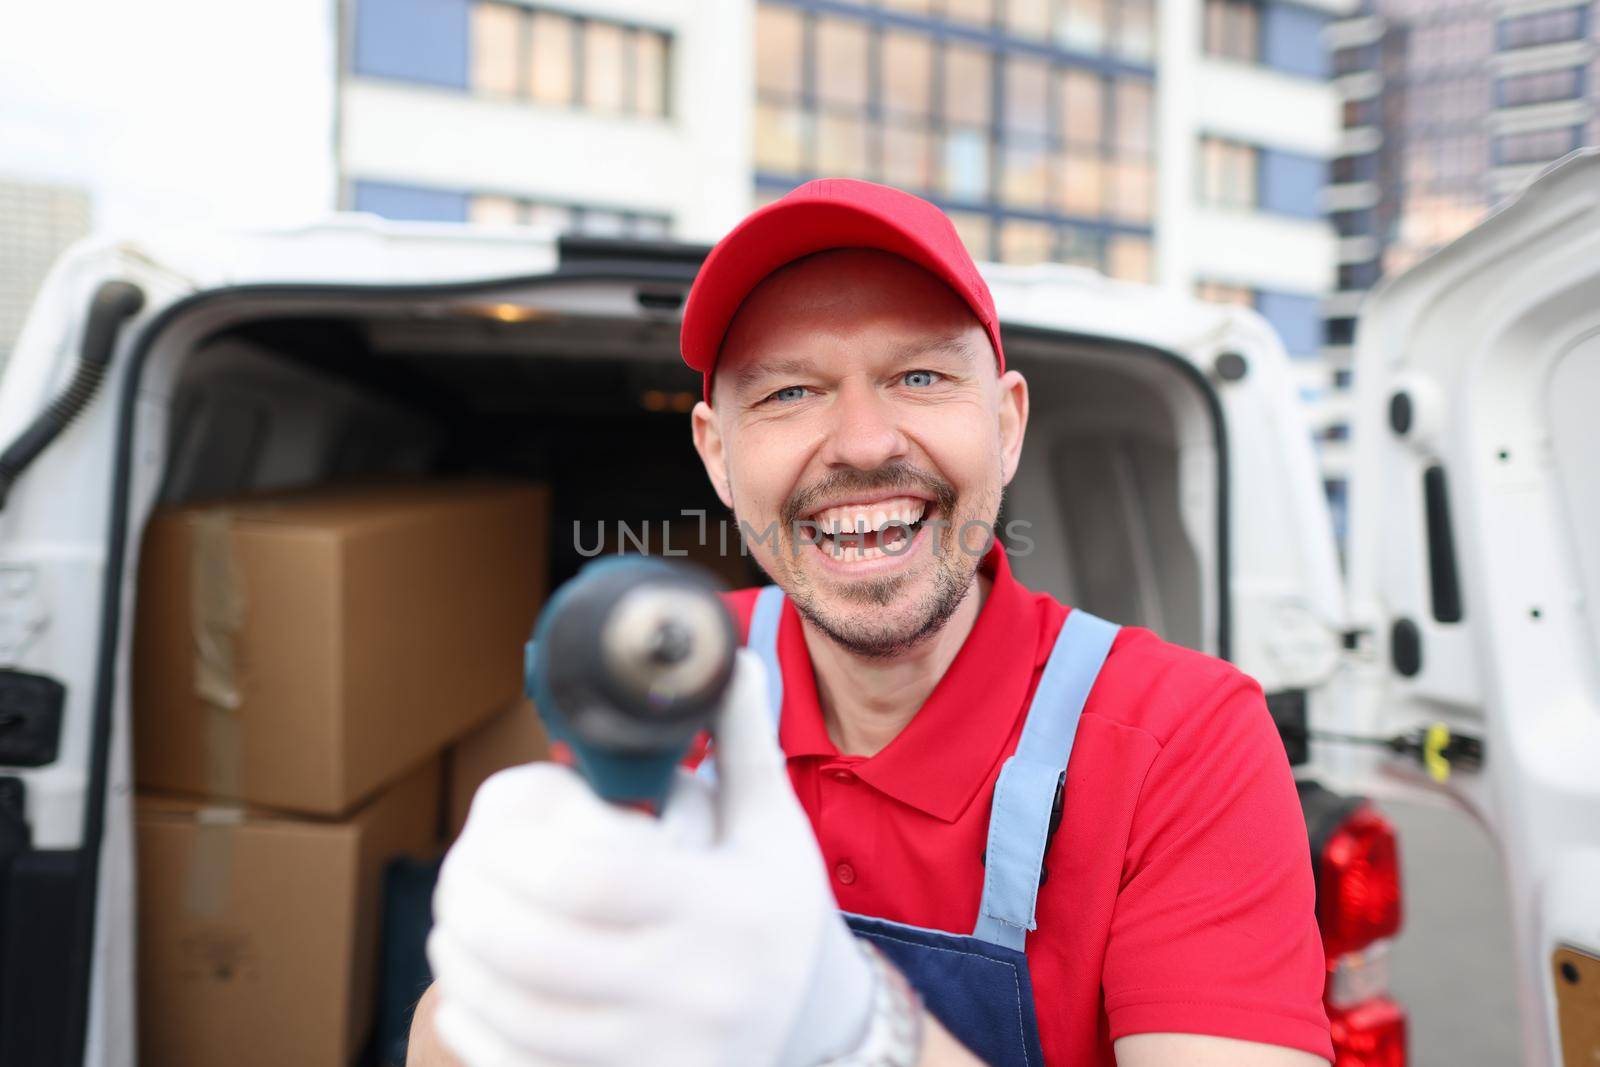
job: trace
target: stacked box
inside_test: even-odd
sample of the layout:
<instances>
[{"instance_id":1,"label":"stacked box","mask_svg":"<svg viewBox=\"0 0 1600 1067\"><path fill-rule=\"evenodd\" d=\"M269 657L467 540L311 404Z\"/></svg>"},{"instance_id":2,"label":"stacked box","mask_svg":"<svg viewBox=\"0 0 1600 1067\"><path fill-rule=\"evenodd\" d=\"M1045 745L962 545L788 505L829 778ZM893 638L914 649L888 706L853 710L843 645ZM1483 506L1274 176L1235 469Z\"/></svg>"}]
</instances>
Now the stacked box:
<instances>
[{"instance_id":1,"label":"stacked box","mask_svg":"<svg viewBox=\"0 0 1600 1067\"><path fill-rule=\"evenodd\" d=\"M253 808L213 808L192 799L144 795L135 803L138 850L138 974L140 1062L175 1067L282 1067L337 1067L351 1063L366 1042L374 1012L381 882L387 861L399 855L427 856L435 849L439 762L433 761L382 791L348 818L333 820L294 817Z\"/></svg>"},{"instance_id":2,"label":"stacked box","mask_svg":"<svg viewBox=\"0 0 1600 1067\"><path fill-rule=\"evenodd\" d=\"M340 815L513 701L521 691L521 653L546 590L547 510L544 489L532 486L464 482L295 493L158 511L148 526L141 556L133 673L135 765L138 786L319 815Z\"/></svg>"},{"instance_id":3,"label":"stacked box","mask_svg":"<svg viewBox=\"0 0 1600 1067\"><path fill-rule=\"evenodd\" d=\"M522 650L543 599L547 577L548 500L542 486L469 481L291 492L158 510L142 545L134 638L133 709L139 878L141 1061L174 1065L247 1064L348 1065L370 1037L379 972L378 938L383 870L395 857L438 855L442 823L456 804L445 783L476 783L503 764L534 757L532 712L520 701Z\"/></svg>"}]
</instances>

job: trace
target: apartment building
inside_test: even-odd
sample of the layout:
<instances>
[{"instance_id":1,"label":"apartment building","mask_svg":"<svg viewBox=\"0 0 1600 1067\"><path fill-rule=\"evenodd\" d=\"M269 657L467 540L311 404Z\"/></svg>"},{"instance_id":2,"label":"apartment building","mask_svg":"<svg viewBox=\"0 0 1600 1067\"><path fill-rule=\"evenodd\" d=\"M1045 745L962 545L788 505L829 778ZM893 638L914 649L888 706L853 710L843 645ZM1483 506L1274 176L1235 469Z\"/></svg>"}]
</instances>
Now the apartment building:
<instances>
[{"instance_id":1,"label":"apartment building","mask_svg":"<svg viewBox=\"0 0 1600 1067\"><path fill-rule=\"evenodd\" d=\"M589 0L572 4L528 4L498 0L348 0L343 4L337 133L341 206L404 219L540 225L600 235L712 240L747 211L751 198L750 103L752 8L749 0Z\"/></svg>"},{"instance_id":2,"label":"apartment building","mask_svg":"<svg viewBox=\"0 0 1600 1067\"><path fill-rule=\"evenodd\" d=\"M1336 289L1325 305L1324 354L1336 391L1324 409L1324 471L1335 484L1343 480L1351 344L1362 296L1384 276L1402 270L1464 233L1543 167L1584 144L1600 143L1600 122L1595 103L1600 91L1600 60L1594 3L1569 0L1366 0L1357 12L1331 26L1328 34L1343 128L1326 203L1339 240Z\"/></svg>"},{"instance_id":3,"label":"apartment building","mask_svg":"<svg viewBox=\"0 0 1600 1067\"><path fill-rule=\"evenodd\" d=\"M945 208L980 259L1010 262L1056 261L1252 302L1298 342L1316 332L1318 300L1331 284L1332 237L1317 200L1338 130L1321 33L1340 0L1202 0L1155 5L1152 0L643 0L524 4L497 0L350 0L340 108L341 169L346 205L401 217L542 222L592 231L710 239L746 209L817 175L857 176L909 188Z\"/></svg>"}]
</instances>

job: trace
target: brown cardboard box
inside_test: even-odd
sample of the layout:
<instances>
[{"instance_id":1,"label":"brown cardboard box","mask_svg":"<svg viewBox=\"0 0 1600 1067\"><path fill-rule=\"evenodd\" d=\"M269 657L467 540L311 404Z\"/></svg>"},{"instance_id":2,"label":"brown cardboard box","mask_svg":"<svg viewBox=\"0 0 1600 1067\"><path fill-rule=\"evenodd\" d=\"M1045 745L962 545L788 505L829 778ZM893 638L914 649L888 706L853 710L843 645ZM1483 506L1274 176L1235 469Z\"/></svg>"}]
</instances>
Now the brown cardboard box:
<instances>
[{"instance_id":1,"label":"brown cardboard box","mask_svg":"<svg viewBox=\"0 0 1600 1067\"><path fill-rule=\"evenodd\" d=\"M373 1022L383 868L397 854L429 855L435 846L439 764L434 758L343 821L303 819L248 809L208 808L192 801L141 795L136 805L140 1062L168 1067L284 1067L345 1067L359 1051Z\"/></svg>"},{"instance_id":2,"label":"brown cardboard box","mask_svg":"<svg viewBox=\"0 0 1600 1067\"><path fill-rule=\"evenodd\" d=\"M141 788L184 792L315 814L339 815L515 698L521 688L521 652L546 589L547 495L542 487L481 482L446 483L313 491L162 510L149 522L141 553L133 672L135 771Z\"/></svg>"},{"instance_id":3,"label":"brown cardboard box","mask_svg":"<svg viewBox=\"0 0 1600 1067\"><path fill-rule=\"evenodd\" d=\"M445 757L446 823L447 840L453 841L463 828L475 792L485 779L502 769L548 758L548 739L533 703L524 699L518 701L464 737L448 750Z\"/></svg>"}]
</instances>

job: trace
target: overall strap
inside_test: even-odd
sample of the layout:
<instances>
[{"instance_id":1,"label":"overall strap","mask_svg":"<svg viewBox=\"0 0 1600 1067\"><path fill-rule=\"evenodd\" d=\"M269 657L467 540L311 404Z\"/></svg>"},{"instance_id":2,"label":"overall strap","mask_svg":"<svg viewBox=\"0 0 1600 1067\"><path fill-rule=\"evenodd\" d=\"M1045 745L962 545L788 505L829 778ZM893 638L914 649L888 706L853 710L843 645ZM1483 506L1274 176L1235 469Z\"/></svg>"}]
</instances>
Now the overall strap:
<instances>
[{"instance_id":1,"label":"overall strap","mask_svg":"<svg viewBox=\"0 0 1600 1067\"><path fill-rule=\"evenodd\" d=\"M782 707L783 681L778 657L777 642L784 601L783 591L775 585L768 585L760 590L755 601L745 647L759 655L765 669L769 695L769 710L774 730L778 728ZM712 782L716 779L714 749L711 756L703 760L694 773L701 778Z\"/></svg>"},{"instance_id":2,"label":"overall strap","mask_svg":"<svg viewBox=\"0 0 1600 1067\"><path fill-rule=\"evenodd\" d=\"M1081 609L1072 609L1066 618L1044 669L1028 711L1017 750L1004 764L996 784L988 833L983 890L974 936L981 940L1023 951L1027 932L1036 928L1035 907L1052 811L1071 751L1081 712L1119 628Z\"/></svg>"},{"instance_id":3,"label":"overall strap","mask_svg":"<svg viewBox=\"0 0 1600 1067\"><path fill-rule=\"evenodd\" d=\"M770 699L770 710L775 730L781 717L783 690L783 682L777 644L784 599L783 590L775 585L768 585L758 592L751 618L746 647L759 655L765 667Z\"/></svg>"}]
</instances>

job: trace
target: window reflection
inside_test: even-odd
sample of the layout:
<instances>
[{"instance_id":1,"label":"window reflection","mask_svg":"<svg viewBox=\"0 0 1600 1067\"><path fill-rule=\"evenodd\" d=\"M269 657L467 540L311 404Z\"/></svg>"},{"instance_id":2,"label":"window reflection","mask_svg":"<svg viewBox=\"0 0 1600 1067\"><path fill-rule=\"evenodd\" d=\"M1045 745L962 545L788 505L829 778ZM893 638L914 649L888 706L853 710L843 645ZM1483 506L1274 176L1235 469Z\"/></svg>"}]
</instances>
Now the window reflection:
<instances>
[{"instance_id":1,"label":"window reflection","mask_svg":"<svg viewBox=\"0 0 1600 1067\"><path fill-rule=\"evenodd\" d=\"M945 14L949 19L983 25L992 25L995 14L995 0L945 0Z\"/></svg>"},{"instance_id":2,"label":"window reflection","mask_svg":"<svg viewBox=\"0 0 1600 1067\"><path fill-rule=\"evenodd\" d=\"M552 203L547 201L524 199L495 194L477 194L469 198L468 217L474 223L490 225L526 225L562 232L577 232L600 236L666 237L670 231L669 216L628 210L617 210L593 205Z\"/></svg>"},{"instance_id":3,"label":"window reflection","mask_svg":"<svg viewBox=\"0 0 1600 1067\"><path fill-rule=\"evenodd\" d=\"M1000 257L1003 262L1021 264L1032 264L1046 261L1054 257L1055 229L1051 224L1031 220L1009 219L1002 224L1000 232Z\"/></svg>"},{"instance_id":4,"label":"window reflection","mask_svg":"<svg viewBox=\"0 0 1600 1067\"><path fill-rule=\"evenodd\" d=\"M820 101L854 107L866 105L868 92L868 29L861 21L826 18L818 18L816 29L817 96Z\"/></svg>"},{"instance_id":5,"label":"window reflection","mask_svg":"<svg viewBox=\"0 0 1600 1067\"><path fill-rule=\"evenodd\" d=\"M966 200L980 200L986 197L988 190L989 145L985 134L980 129L955 130L944 137L941 164L941 191L954 198Z\"/></svg>"},{"instance_id":6,"label":"window reflection","mask_svg":"<svg viewBox=\"0 0 1600 1067\"><path fill-rule=\"evenodd\" d=\"M991 69L989 53L978 49L962 45L953 45L946 48L945 57L943 107L946 120L953 123L988 124L991 118Z\"/></svg>"},{"instance_id":7,"label":"window reflection","mask_svg":"<svg viewBox=\"0 0 1600 1067\"><path fill-rule=\"evenodd\" d=\"M590 109L601 112L616 113L622 111L625 98L624 32L622 27L612 23L590 22L584 26L583 81L583 103Z\"/></svg>"},{"instance_id":8,"label":"window reflection","mask_svg":"<svg viewBox=\"0 0 1600 1067\"><path fill-rule=\"evenodd\" d=\"M521 19L516 9L498 4L481 4L472 9L470 25L471 37L471 88L485 94L509 96L516 94L519 57L519 40L522 30Z\"/></svg>"},{"instance_id":9,"label":"window reflection","mask_svg":"<svg viewBox=\"0 0 1600 1067\"><path fill-rule=\"evenodd\" d=\"M526 7L503 0L478 0L470 8L469 83L474 92L561 107L582 107L602 113L662 117L668 109L667 74L669 38L659 31L606 20L577 18L560 12Z\"/></svg>"},{"instance_id":10,"label":"window reflection","mask_svg":"<svg viewBox=\"0 0 1600 1067\"><path fill-rule=\"evenodd\" d=\"M1062 260L1138 278L1151 271L1148 233L1154 213L1154 98L1151 76L1130 70L1108 75L1082 66L1076 56L1090 51L1142 63L1152 51L1153 0L896 0L862 0L858 12L837 4L819 12L779 2L758 4L755 34L757 97L753 151L762 195L774 195L817 175L866 177L930 196L950 215L975 256L1015 262ZM993 25L1000 42L972 40L900 19L901 14L962 25Z\"/></svg>"},{"instance_id":11,"label":"window reflection","mask_svg":"<svg viewBox=\"0 0 1600 1067\"><path fill-rule=\"evenodd\" d=\"M1209 55L1253 63L1260 58L1260 8L1256 0L1205 0L1203 19L1203 49Z\"/></svg>"},{"instance_id":12,"label":"window reflection","mask_svg":"<svg viewBox=\"0 0 1600 1067\"><path fill-rule=\"evenodd\" d=\"M530 45L531 59L528 75L528 94L533 100L544 103L565 105L573 102L575 89L575 24L568 16L536 11L532 16Z\"/></svg>"},{"instance_id":13,"label":"window reflection","mask_svg":"<svg viewBox=\"0 0 1600 1067\"><path fill-rule=\"evenodd\" d=\"M802 19L799 12L790 8L761 5L756 14L755 76L758 92L765 97L791 98L800 95L803 57Z\"/></svg>"},{"instance_id":14,"label":"window reflection","mask_svg":"<svg viewBox=\"0 0 1600 1067\"><path fill-rule=\"evenodd\" d=\"M1107 41L1107 0L1064 0L1057 18L1056 35L1058 40L1064 47L1085 51L1100 51Z\"/></svg>"},{"instance_id":15,"label":"window reflection","mask_svg":"<svg viewBox=\"0 0 1600 1067\"><path fill-rule=\"evenodd\" d=\"M933 52L932 39L923 35L888 30L883 36L882 64L883 76L883 107L887 114L925 118L930 114L932 88Z\"/></svg>"}]
</instances>

